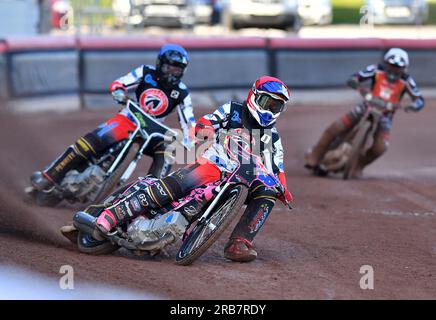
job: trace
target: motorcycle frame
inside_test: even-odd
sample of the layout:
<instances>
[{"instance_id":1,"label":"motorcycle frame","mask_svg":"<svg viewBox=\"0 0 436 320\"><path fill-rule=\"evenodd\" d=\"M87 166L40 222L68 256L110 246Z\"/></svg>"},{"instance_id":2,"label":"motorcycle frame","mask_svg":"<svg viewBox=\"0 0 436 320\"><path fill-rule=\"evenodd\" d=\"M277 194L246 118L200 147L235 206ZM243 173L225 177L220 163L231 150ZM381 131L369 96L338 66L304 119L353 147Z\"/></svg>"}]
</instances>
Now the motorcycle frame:
<instances>
[{"instance_id":1,"label":"motorcycle frame","mask_svg":"<svg viewBox=\"0 0 436 320\"><path fill-rule=\"evenodd\" d=\"M123 148L119 153L117 157L110 167L106 173L106 177L110 176L114 172L118 166L122 158L138 135L142 137L144 141L136 156L134 161L131 163L137 163L142 156L143 152L148 145L151 140L155 137L161 137L168 142L170 142L177 138L177 133L172 129L157 121L149 115L143 111L141 107L136 104L132 99L128 99L126 105L127 111L134 121L136 125L136 129L132 132ZM158 132L154 132L150 134L145 130L144 130L140 120L134 112L139 112L142 117L147 119L147 120L164 129L174 137L169 141L166 135ZM130 168L130 164L126 171L131 173L126 177L123 173L122 180L126 181L130 176L133 172L134 168ZM133 112L130 108L133 108Z\"/></svg>"}]
</instances>

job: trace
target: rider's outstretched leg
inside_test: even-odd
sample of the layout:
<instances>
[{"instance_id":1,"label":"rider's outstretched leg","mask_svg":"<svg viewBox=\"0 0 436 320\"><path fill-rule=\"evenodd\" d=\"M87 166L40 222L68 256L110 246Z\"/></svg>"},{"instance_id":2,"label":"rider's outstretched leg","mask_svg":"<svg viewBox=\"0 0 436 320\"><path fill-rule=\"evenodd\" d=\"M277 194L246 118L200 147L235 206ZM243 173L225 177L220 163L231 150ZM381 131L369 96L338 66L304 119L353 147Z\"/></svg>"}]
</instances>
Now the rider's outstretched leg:
<instances>
[{"instance_id":1,"label":"rider's outstretched leg","mask_svg":"<svg viewBox=\"0 0 436 320\"><path fill-rule=\"evenodd\" d=\"M168 149L167 151L167 145L163 139L155 138L146 149L144 153L145 154L152 157L153 161L149 169L148 173L156 177L161 178L165 177L170 173L172 166L172 155Z\"/></svg>"},{"instance_id":2,"label":"rider's outstretched leg","mask_svg":"<svg viewBox=\"0 0 436 320\"><path fill-rule=\"evenodd\" d=\"M66 151L53 162L43 171L38 171L32 174L31 178L31 182L34 188L38 190L45 190L51 187L55 184L61 183L67 172L80 166L93 156L98 156L111 145L119 141L126 139L129 135L129 131L134 130L135 126L128 118L118 113L112 118L84 136L80 138L72 145L67 148Z\"/></svg>"},{"instance_id":3,"label":"rider's outstretched leg","mask_svg":"<svg viewBox=\"0 0 436 320\"><path fill-rule=\"evenodd\" d=\"M180 188L172 177L169 176L158 180L153 185L149 186L134 185L125 192L126 195L113 205L105 209L100 215L96 221L96 225L103 233L107 233L114 227L143 213L147 210L159 208L176 199L180 192Z\"/></svg>"},{"instance_id":4,"label":"rider's outstretched leg","mask_svg":"<svg viewBox=\"0 0 436 320\"><path fill-rule=\"evenodd\" d=\"M97 226L103 233L107 233L116 226L121 224L144 213L148 210L163 207L172 201L176 201L186 195L196 187L216 181L221 177L221 173L217 166L211 163L197 163L187 166L176 171L168 176L158 180L153 185L145 187L132 186L125 192L125 196L113 205L104 210L98 218L96 222Z\"/></svg>"},{"instance_id":5,"label":"rider's outstretched leg","mask_svg":"<svg viewBox=\"0 0 436 320\"><path fill-rule=\"evenodd\" d=\"M270 189L266 187L263 183L256 181L253 185L250 190L247 207L233 231L224 249L224 256L228 259L239 262L248 262L256 259L257 253L253 247L252 242L269 215L276 201L275 193Z\"/></svg>"},{"instance_id":6,"label":"rider's outstretched leg","mask_svg":"<svg viewBox=\"0 0 436 320\"><path fill-rule=\"evenodd\" d=\"M31 184L38 190L44 190L52 186L61 182L67 172L79 166L92 156L96 155L95 149L98 144L93 134L89 133L83 137L79 138L74 144L69 146L61 156L60 156L43 171L34 172L31 177Z\"/></svg>"},{"instance_id":7,"label":"rider's outstretched leg","mask_svg":"<svg viewBox=\"0 0 436 320\"><path fill-rule=\"evenodd\" d=\"M306 152L305 157L306 162L305 167L309 169L315 169L319 164L323 157L327 151L330 145L336 137L344 133L348 128L341 119L339 119L332 123L322 134L320 138L316 144Z\"/></svg>"},{"instance_id":8,"label":"rider's outstretched leg","mask_svg":"<svg viewBox=\"0 0 436 320\"><path fill-rule=\"evenodd\" d=\"M354 127L359 121L363 115L366 107L360 104L355 106L351 111L345 114L334 122L325 130L316 144L306 152L305 157L305 168L312 170L315 174L320 173L319 175L324 175L328 172L323 172L327 169L320 168L320 164L324 156L328 150L333 141L339 136L343 135Z\"/></svg>"}]
</instances>

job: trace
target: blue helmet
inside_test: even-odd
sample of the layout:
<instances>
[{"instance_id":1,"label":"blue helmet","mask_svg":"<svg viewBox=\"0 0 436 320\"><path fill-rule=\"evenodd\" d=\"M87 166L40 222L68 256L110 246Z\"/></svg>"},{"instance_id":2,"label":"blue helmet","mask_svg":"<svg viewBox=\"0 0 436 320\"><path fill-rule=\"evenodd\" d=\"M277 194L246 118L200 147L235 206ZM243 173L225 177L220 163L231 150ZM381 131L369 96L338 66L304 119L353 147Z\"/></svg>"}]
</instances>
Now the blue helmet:
<instances>
[{"instance_id":1,"label":"blue helmet","mask_svg":"<svg viewBox=\"0 0 436 320\"><path fill-rule=\"evenodd\" d=\"M157 58L156 67L157 72L158 76L158 80L164 85L171 85L169 86L177 85L180 81L189 62L188 52L182 47L178 45L174 44L166 44L161 48Z\"/></svg>"}]
</instances>

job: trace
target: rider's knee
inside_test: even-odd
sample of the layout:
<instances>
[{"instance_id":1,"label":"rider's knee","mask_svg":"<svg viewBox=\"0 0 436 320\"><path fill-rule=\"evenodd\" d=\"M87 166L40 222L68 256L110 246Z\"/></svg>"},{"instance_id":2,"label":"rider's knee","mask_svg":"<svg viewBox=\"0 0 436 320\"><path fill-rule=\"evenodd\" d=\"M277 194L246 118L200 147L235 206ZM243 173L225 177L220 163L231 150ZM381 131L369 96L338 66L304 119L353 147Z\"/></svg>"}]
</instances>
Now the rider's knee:
<instances>
[{"instance_id":1,"label":"rider's knee","mask_svg":"<svg viewBox=\"0 0 436 320\"><path fill-rule=\"evenodd\" d=\"M175 201L184 196L182 189L177 180L170 176L168 176L158 180L155 184L154 184L149 187L149 192L152 198L157 205L158 206L163 206L171 201Z\"/></svg>"},{"instance_id":2,"label":"rider's knee","mask_svg":"<svg viewBox=\"0 0 436 320\"><path fill-rule=\"evenodd\" d=\"M263 183L254 183L250 190L250 198L255 199L263 198L268 199L275 201L275 200L277 196L275 192L270 188L266 187Z\"/></svg>"},{"instance_id":3,"label":"rider's knee","mask_svg":"<svg viewBox=\"0 0 436 320\"><path fill-rule=\"evenodd\" d=\"M343 133L345 130L346 132L347 127L343 121L342 120L337 120L335 121L327 127L326 132L328 134L331 136L335 137L336 136Z\"/></svg>"},{"instance_id":4,"label":"rider's knee","mask_svg":"<svg viewBox=\"0 0 436 320\"><path fill-rule=\"evenodd\" d=\"M79 154L85 157L85 158L89 158L98 154L104 149L102 145L101 139L91 132L80 138L76 141L74 145Z\"/></svg>"}]
</instances>

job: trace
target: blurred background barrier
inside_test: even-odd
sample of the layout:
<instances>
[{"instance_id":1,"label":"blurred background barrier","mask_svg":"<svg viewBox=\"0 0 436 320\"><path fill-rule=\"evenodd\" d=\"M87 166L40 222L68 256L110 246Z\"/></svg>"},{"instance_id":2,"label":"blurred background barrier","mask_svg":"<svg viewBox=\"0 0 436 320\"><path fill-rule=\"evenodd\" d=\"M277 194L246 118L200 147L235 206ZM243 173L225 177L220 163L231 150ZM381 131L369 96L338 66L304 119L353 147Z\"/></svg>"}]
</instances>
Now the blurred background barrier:
<instances>
[{"instance_id":1,"label":"blurred background barrier","mask_svg":"<svg viewBox=\"0 0 436 320\"><path fill-rule=\"evenodd\" d=\"M5 42L0 40L0 99L4 99L8 97L7 76L7 72L6 67L7 65L6 60L6 56L7 46Z\"/></svg>"},{"instance_id":2,"label":"blurred background barrier","mask_svg":"<svg viewBox=\"0 0 436 320\"><path fill-rule=\"evenodd\" d=\"M77 93L79 89L78 49L76 45L76 41L74 37L57 37L44 36L40 37L12 38L6 40L6 65L3 67L7 70L6 81L8 89L7 95L12 98L26 96L49 95L72 93Z\"/></svg>"},{"instance_id":3,"label":"blurred background barrier","mask_svg":"<svg viewBox=\"0 0 436 320\"><path fill-rule=\"evenodd\" d=\"M388 39L304 39L296 37L279 38L265 37L165 37L161 36L151 37L136 36L120 37L69 36L57 37L44 37L8 38L0 42L0 94L11 98L72 93L80 94L82 107L92 106L93 102L85 97L90 95L107 97L103 104L110 104L108 88L112 81L142 64L154 65L158 50L166 42L182 44L189 52L191 61L183 81L194 91L247 89L259 75L266 74L277 76L293 88L338 88L345 87L345 80L354 72L370 64L379 62L386 49L390 47L401 47L409 50L411 61L410 71L420 86L436 86L436 74L431 66L436 65L436 39L414 40Z\"/></svg>"},{"instance_id":4,"label":"blurred background barrier","mask_svg":"<svg viewBox=\"0 0 436 320\"><path fill-rule=\"evenodd\" d=\"M316 88L343 87L345 82L352 73L368 65L376 63L380 60L383 49L383 44L381 39L294 39L279 38L271 40L270 46L274 56L275 67L274 74L292 87L307 88Z\"/></svg>"}]
</instances>

